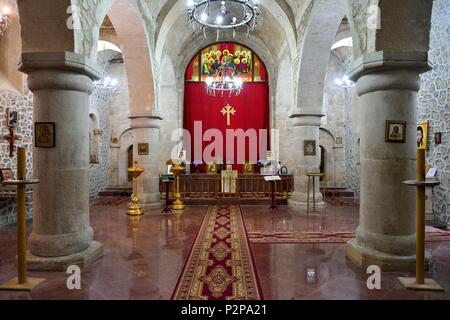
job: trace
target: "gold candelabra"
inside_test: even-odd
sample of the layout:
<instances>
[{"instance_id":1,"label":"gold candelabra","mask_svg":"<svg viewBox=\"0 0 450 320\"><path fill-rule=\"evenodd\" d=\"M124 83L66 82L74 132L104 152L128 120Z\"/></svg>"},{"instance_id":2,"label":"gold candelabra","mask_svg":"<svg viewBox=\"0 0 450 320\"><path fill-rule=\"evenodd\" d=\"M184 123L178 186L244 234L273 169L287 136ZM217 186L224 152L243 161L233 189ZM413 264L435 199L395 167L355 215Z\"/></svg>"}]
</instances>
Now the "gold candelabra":
<instances>
[{"instance_id":1,"label":"gold candelabra","mask_svg":"<svg viewBox=\"0 0 450 320\"><path fill-rule=\"evenodd\" d=\"M137 178L144 172L143 168L137 165L137 161L135 161L135 165L134 166L129 168L128 171L132 177L133 179L133 193L131 197L131 202L129 205L127 213L129 215L135 216L138 215L143 215L144 213L139 204L138 188L137 183Z\"/></svg>"},{"instance_id":2,"label":"gold candelabra","mask_svg":"<svg viewBox=\"0 0 450 320\"><path fill-rule=\"evenodd\" d=\"M173 196L174 200L172 206L173 211L174 210L183 210L185 207L184 203L182 202L181 197L179 185L180 176L182 172L185 168L179 164L174 164L173 168L172 166L172 171L174 175L174 176Z\"/></svg>"}]
</instances>

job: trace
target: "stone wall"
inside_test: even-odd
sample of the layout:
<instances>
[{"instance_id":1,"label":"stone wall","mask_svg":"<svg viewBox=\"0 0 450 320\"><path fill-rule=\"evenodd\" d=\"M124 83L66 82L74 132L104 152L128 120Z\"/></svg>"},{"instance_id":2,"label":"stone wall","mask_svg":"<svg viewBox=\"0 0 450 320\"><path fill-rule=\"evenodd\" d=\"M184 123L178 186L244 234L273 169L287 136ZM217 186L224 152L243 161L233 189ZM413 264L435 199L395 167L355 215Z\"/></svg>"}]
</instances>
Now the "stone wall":
<instances>
[{"instance_id":1,"label":"stone wall","mask_svg":"<svg viewBox=\"0 0 450 320\"><path fill-rule=\"evenodd\" d=\"M437 167L437 176L441 182L440 186L434 188L433 196L435 219L442 222L450 224L450 110L449 106L450 98L450 73L449 69L450 55L450 0L435 0L433 4L432 27L431 33L429 59L433 66L433 70L421 76L422 84L418 99L418 118L419 122L428 120L430 128L428 138L429 144L429 148L427 152L427 160L431 167ZM434 144L434 133L442 132L442 144L438 145Z\"/></svg>"},{"instance_id":2,"label":"stone wall","mask_svg":"<svg viewBox=\"0 0 450 320\"><path fill-rule=\"evenodd\" d=\"M32 176L32 150L33 146L32 113L32 94L28 89L24 79L24 95L19 93L7 90L0 90L0 168L11 168L16 176L17 168L17 154L15 148L13 157L9 157L9 142L2 138L6 135L10 135L6 123L6 107L19 112L18 125L14 130L15 134L21 139L15 142L15 146L21 146L27 148L27 174L30 179ZM7 191L0 186L0 226L16 223L16 200L14 195L14 191ZM27 196L27 218L31 217L32 211L31 191Z\"/></svg>"},{"instance_id":3,"label":"stone wall","mask_svg":"<svg viewBox=\"0 0 450 320\"><path fill-rule=\"evenodd\" d=\"M345 178L346 171L345 160L345 154L344 150L345 144L344 138L345 132L345 109L346 103L344 90L335 84L335 79L342 77L342 61L335 55L331 53L328 65L328 71L325 79L324 88L323 112L325 116L322 120L321 132L320 137L320 145L325 148L325 169L329 186L342 187L346 187ZM341 144L335 143L337 138L343 139Z\"/></svg>"},{"instance_id":4,"label":"stone wall","mask_svg":"<svg viewBox=\"0 0 450 320\"><path fill-rule=\"evenodd\" d=\"M90 113L95 115L98 122L98 128L95 129L101 129L101 134L98 139L97 154L98 152L98 163L91 163L90 168L89 183L90 197L96 197L100 191L102 191L107 188L109 182L108 179L109 167L111 166L110 159L110 138L112 134L111 125L111 120L114 126L118 124L115 118L110 119L110 109L113 102L119 96L119 92L101 88L96 88L90 97ZM110 64L109 61L114 58L121 58L120 54L112 50L99 51L97 58L98 65L106 66L105 72L109 76L118 79L119 83L119 91L123 81L123 77L122 73L117 71L118 68L124 69L122 64ZM91 137L94 132L90 132Z\"/></svg>"}]
</instances>

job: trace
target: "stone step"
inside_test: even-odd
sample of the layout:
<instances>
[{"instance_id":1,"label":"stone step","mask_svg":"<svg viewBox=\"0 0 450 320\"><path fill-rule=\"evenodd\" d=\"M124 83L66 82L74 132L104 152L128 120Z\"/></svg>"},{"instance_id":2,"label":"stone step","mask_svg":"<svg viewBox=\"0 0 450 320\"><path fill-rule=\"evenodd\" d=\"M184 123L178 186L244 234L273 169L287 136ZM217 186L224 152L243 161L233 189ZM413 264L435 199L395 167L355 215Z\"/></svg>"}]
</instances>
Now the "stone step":
<instances>
[{"instance_id":1,"label":"stone step","mask_svg":"<svg viewBox=\"0 0 450 320\"><path fill-rule=\"evenodd\" d=\"M130 188L107 188L106 190L99 192L99 196L101 197L105 197L124 196L131 196L132 192L132 189Z\"/></svg>"},{"instance_id":2,"label":"stone step","mask_svg":"<svg viewBox=\"0 0 450 320\"><path fill-rule=\"evenodd\" d=\"M327 196L330 197L347 197L351 198L355 197L355 193L353 190L345 188L337 188L333 187L331 188L326 188ZM322 188L319 190L323 193L325 190L326 189Z\"/></svg>"}]
</instances>

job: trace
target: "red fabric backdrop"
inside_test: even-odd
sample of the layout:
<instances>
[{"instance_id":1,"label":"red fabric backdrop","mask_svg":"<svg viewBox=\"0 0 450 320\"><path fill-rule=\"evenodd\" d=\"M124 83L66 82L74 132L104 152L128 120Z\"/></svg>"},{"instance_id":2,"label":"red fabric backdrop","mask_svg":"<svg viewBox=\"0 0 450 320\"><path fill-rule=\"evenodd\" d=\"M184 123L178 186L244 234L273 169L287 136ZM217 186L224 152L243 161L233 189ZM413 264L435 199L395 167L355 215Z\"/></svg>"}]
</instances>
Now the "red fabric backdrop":
<instances>
[{"instance_id":1,"label":"red fabric backdrop","mask_svg":"<svg viewBox=\"0 0 450 320\"><path fill-rule=\"evenodd\" d=\"M239 96L232 95L231 97L224 95L224 97L213 97L206 94L206 84L201 82L185 82L185 89L184 128L190 132L192 139L191 148L192 152L188 157L191 161L198 160L205 162L204 159L196 159L194 152L194 141L199 138L195 136L194 127L194 121L202 121L202 135L207 130L213 128L220 130L223 136L223 154L215 154L216 157L222 158L225 162L227 158L226 151L226 129L242 129L245 131L248 129L254 129L258 131L261 129L267 129L267 148L269 148L269 88L267 83L263 82L244 83L243 90ZM227 117L222 114L221 109L230 104L237 112L231 116L231 122L229 127L227 124ZM241 165L237 164L236 144L237 140L235 138L235 148L233 166L235 170L241 170ZM246 161L249 161L249 148L248 139L246 139ZM204 148L213 142L208 141L204 141L202 148L202 156ZM258 146L257 161L261 158L259 155L260 138L258 134ZM266 150L262 150L263 154L266 155Z\"/></svg>"}]
</instances>

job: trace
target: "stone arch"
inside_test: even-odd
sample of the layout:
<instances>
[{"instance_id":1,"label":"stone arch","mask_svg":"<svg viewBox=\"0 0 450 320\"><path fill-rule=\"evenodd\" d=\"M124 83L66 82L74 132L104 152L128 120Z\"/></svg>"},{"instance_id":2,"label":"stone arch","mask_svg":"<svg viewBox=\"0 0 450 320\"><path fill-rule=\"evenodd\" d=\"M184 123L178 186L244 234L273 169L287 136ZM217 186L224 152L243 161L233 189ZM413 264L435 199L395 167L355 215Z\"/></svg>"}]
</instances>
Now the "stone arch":
<instances>
[{"instance_id":1,"label":"stone arch","mask_svg":"<svg viewBox=\"0 0 450 320\"><path fill-rule=\"evenodd\" d=\"M155 87L151 62L151 57L146 29L144 22L134 7L128 1L122 0L116 0L108 12L108 15L115 28L118 37L119 45L122 50L129 86L130 106L130 110L136 109L155 110ZM135 22L132 24L128 23L131 21Z\"/></svg>"},{"instance_id":2,"label":"stone arch","mask_svg":"<svg viewBox=\"0 0 450 320\"><path fill-rule=\"evenodd\" d=\"M325 172L327 177L327 181L329 185L335 185L336 183L335 179L336 175L335 160L335 140L333 134L328 130L320 127L319 133L320 131L319 145L322 146L325 151Z\"/></svg>"},{"instance_id":3,"label":"stone arch","mask_svg":"<svg viewBox=\"0 0 450 320\"><path fill-rule=\"evenodd\" d=\"M314 2L301 48L301 52L298 79L297 107L307 112L320 113L323 105L323 94L324 84L331 48L336 36L339 27L345 14L343 6L339 1L331 0L320 0Z\"/></svg>"},{"instance_id":4,"label":"stone arch","mask_svg":"<svg viewBox=\"0 0 450 320\"><path fill-rule=\"evenodd\" d=\"M235 37L229 36L222 37L219 42L236 42L248 48L258 55L258 56L265 65L268 73L269 97L270 128L275 127L275 118L274 118L276 102L276 95L278 67L277 58L266 46L263 40L250 34L250 37L237 33ZM214 39L211 39L202 39L196 42L190 41L185 41L183 46L180 51L180 56L184 57L184 59L180 59L180 62L176 68L176 70L180 70L181 74L177 74L178 84L178 88L184 88L184 76L187 68L192 59L200 50L218 42ZM179 99L179 113L182 120L184 106L184 94Z\"/></svg>"},{"instance_id":5,"label":"stone arch","mask_svg":"<svg viewBox=\"0 0 450 320\"><path fill-rule=\"evenodd\" d=\"M157 26L157 38L155 46L155 59L159 65L161 61L166 43L169 38L168 36L173 26L180 17L181 16L185 16L186 10L186 4L182 1L176 1L170 9L170 11L166 6L162 12L163 17L157 17L161 24ZM273 1L262 1L262 4L265 9L265 11L272 15L284 30L285 35L288 43L290 53L292 57L296 57L296 44L297 40L295 30L295 20L292 16L291 12L286 12L284 8L277 1ZM223 37L219 41L227 41Z\"/></svg>"},{"instance_id":6,"label":"stone arch","mask_svg":"<svg viewBox=\"0 0 450 320\"><path fill-rule=\"evenodd\" d=\"M20 17L16 0L6 0L2 5L10 9L10 17L12 20L7 29L1 37L0 42L0 90L5 90L13 92L16 94L24 94L24 75L17 70L17 60L21 53L22 47Z\"/></svg>"},{"instance_id":7,"label":"stone arch","mask_svg":"<svg viewBox=\"0 0 450 320\"><path fill-rule=\"evenodd\" d=\"M133 135L131 127L123 132L120 136L119 140L119 144L120 152L119 150L118 173L119 171L118 177L119 181L118 182L120 186L129 186L128 175L128 165L127 167L128 159L128 152L129 148L133 146Z\"/></svg>"},{"instance_id":8,"label":"stone arch","mask_svg":"<svg viewBox=\"0 0 450 320\"><path fill-rule=\"evenodd\" d=\"M98 40L101 26L107 14L116 30L118 40L124 59L129 85L130 105L130 109L134 109L155 110L155 87L152 63L152 58L148 36L143 14L139 12L139 8L135 1L123 0L72 0L80 19L80 27L75 33L75 46L76 52L86 55L93 59L96 58Z\"/></svg>"}]
</instances>

